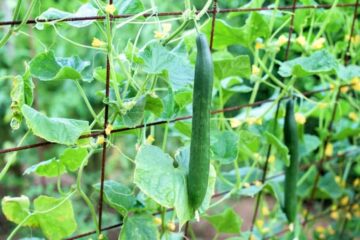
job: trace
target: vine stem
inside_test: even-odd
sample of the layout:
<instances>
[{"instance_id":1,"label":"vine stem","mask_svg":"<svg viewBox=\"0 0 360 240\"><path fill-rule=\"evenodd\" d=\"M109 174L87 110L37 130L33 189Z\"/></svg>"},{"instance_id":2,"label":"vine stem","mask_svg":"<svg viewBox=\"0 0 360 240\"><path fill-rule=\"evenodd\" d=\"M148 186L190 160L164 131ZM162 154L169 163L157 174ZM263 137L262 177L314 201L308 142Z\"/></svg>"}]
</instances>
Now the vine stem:
<instances>
[{"instance_id":1,"label":"vine stem","mask_svg":"<svg viewBox=\"0 0 360 240\"><path fill-rule=\"evenodd\" d=\"M13 33L14 31L14 25L11 25L8 31L2 38L0 41L0 48L2 48L7 42ZM13 21L15 21L18 16L20 9L22 0L18 0L17 4L14 11L13 17Z\"/></svg>"},{"instance_id":2,"label":"vine stem","mask_svg":"<svg viewBox=\"0 0 360 240\"><path fill-rule=\"evenodd\" d=\"M16 160L17 152L15 152L11 157L7 163L6 163L5 167L1 170L0 175L0 183L2 179L6 174L11 166L12 165L14 164ZM22 138L18 144L17 147L20 147L23 143L31 131L29 129Z\"/></svg>"}]
</instances>

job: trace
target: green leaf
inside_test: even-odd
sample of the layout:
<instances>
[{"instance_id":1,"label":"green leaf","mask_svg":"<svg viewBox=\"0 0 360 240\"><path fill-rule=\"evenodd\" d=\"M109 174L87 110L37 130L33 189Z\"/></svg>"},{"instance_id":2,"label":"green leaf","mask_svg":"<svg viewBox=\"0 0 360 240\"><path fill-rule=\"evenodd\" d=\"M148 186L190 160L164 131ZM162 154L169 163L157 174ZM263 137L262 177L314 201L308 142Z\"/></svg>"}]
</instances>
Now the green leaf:
<instances>
[{"instance_id":1,"label":"green leaf","mask_svg":"<svg viewBox=\"0 0 360 240\"><path fill-rule=\"evenodd\" d=\"M321 143L320 139L317 136L306 134L305 133L303 141L300 141L299 149L300 157L301 158L309 155L310 154L319 147Z\"/></svg>"},{"instance_id":2,"label":"green leaf","mask_svg":"<svg viewBox=\"0 0 360 240\"><path fill-rule=\"evenodd\" d=\"M282 142L274 135L268 132L265 132L264 134L269 144L272 144L275 148L280 156L280 158L284 161L285 165L285 166L289 166L290 162L289 158L289 154L288 149L283 142Z\"/></svg>"},{"instance_id":3,"label":"green leaf","mask_svg":"<svg viewBox=\"0 0 360 240\"><path fill-rule=\"evenodd\" d=\"M66 12L55 8L50 8L48 9L39 16L38 15L37 19L44 19L48 20L55 19L74 18L83 17L93 16L97 16L97 14L98 10L95 8L89 3L83 5L79 8L77 12L73 13ZM65 23L73 27L80 28L88 26L92 24L95 20L86 20L82 21L66 21ZM36 22L36 28L41 31L44 27L45 23L40 23L42 22ZM47 24L54 24L52 23L46 23Z\"/></svg>"},{"instance_id":4,"label":"green leaf","mask_svg":"<svg viewBox=\"0 0 360 240\"><path fill-rule=\"evenodd\" d=\"M181 121L177 121L179 122L176 122L174 126L175 128L176 129L181 133L188 137L191 137L192 128L192 124L188 122Z\"/></svg>"},{"instance_id":5,"label":"green leaf","mask_svg":"<svg viewBox=\"0 0 360 240\"><path fill-rule=\"evenodd\" d=\"M124 0L120 1L117 1L115 4L118 14L136 14L140 12L144 11L144 7L142 1L140 0Z\"/></svg>"},{"instance_id":6,"label":"green leaf","mask_svg":"<svg viewBox=\"0 0 360 240\"><path fill-rule=\"evenodd\" d=\"M3 213L7 220L13 222L17 224L21 223L24 219L30 215L30 202L28 197L23 195L19 197L4 197L1 202L2 210ZM36 227L39 225L36 219L37 218L31 217L22 225L25 226Z\"/></svg>"},{"instance_id":7,"label":"green leaf","mask_svg":"<svg viewBox=\"0 0 360 240\"><path fill-rule=\"evenodd\" d=\"M11 106L12 118L11 123L11 127L15 130L19 128L23 117L21 111L21 107L25 104L29 105L31 106L33 102L33 95L34 83L33 83L29 69L29 68L26 64L26 70L24 74L25 75L14 77L12 83L12 88L10 93L11 101L12 101Z\"/></svg>"},{"instance_id":8,"label":"green leaf","mask_svg":"<svg viewBox=\"0 0 360 240\"><path fill-rule=\"evenodd\" d=\"M163 109L163 104L161 100L158 96L150 94L147 94L145 98L146 103L145 104L145 110L152 112L155 115L159 117L160 116L161 116Z\"/></svg>"},{"instance_id":9,"label":"green leaf","mask_svg":"<svg viewBox=\"0 0 360 240\"><path fill-rule=\"evenodd\" d=\"M38 176L51 177L56 177L66 172L65 166L57 159L56 158L52 158L52 159L45 161L43 161L28 168L24 171L24 174L29 174L34 173L38 175Z\"/></svg>"},{"instance_id":10,"label":"green leaf","mask_svg":"<svg viewBox=\"0 0 360 240\"><path fill-rule=\"evenodd\" d=\"M346 81L353 79L355 77L360 77L360 66L352 65L347 66L339 65L339 68L337 73L340 78Z\"/></svg>"},{"instance_id":11,"label":"green leaf","mask_svg":"<svg viewBox=\"0 0 360 240\"><path fill-rule=\"evenodd\" d=\"M93 78L100 82L104 83L105 85L106 81L106 77L107 73L106 72L106 68L102 67L97 67L96 69L95 67L93 74ZM113 83L113 81L116 85L116 83L120 83L126 78L121 71L116 71L116 79L114 79L112 72L111 75L110 82Z\"/></svg>"},{"instance_id":12,"label":"green leaf","mask_svg":"<svg viewBox=\"0 0 360 240\"><path fill-rule=\"evenodd\" d=\"M43 233L49 239L55 240L59 240L69 236L76 230L77 226L74 215L72 204L70 200L66 200L62 198L56 198L45 196L40 196L34 200L34 206L36 214L36 218Z\"/></svg>"},{"instance_id":13,"label":"green leaf","mask_svg":"<svg viewBox=\"0 0 360 240\"><path fill-rule=\"evenodd\" d=\"M77 170L86 157L88 153L86 149L84 148L68 148L64 150L64 151L60 156L59 160L69 171L73 172L77 171Z\"/></svg>"},{"instance_id":14,"label":"green leaf","mask_svg":"<svg viewBox=\"0 0 360 240\"><path fill-rule=\"evenodd\" d=\"M310 196L314 184L314 180L316 176L317 172L317 170L315 166L311 166L304 174L302 174L297 184L297 196L298 194L301 198L305 198L306 196Z\"/></svg>"},{"instance_id":15,"label":"green leaf","mask_svg":"<svg viewBox=\"0 0 360 240\"><path fill-rule=\"evenodd\" d=\"M140 98L140 99L136 101L134 105L130 107L130 109L126 111L126 112L123 116L123 123L128 127L134 127L142 123L144 116L144 112L146 104L146 99L143 97ZM131 105L135 102L133 101L132 101L127 102Z\"/></svg>"},{"instance_id":16,"label":"green leaf","mask_svg":"<svg viewBox=\"0 0 360 240\"><path fill-rule=\"evenodd\" d=\"M193 95L192 90L186 89L182 89L178 91L175 94L174 98L176 103L180 110L181 109L182 109L189 104L192 103L193 97Z\"/></svg>"},{"instance_id":17,"label":"green leaf","mask_svg":"<svg viewBox=\"0 0 360 240\"><path fill-rule=\"evenodd\" d=\"M128 212L131 208L135 206L136 202L136 199L133 194L132 190L126 186L118 182L111 180L109 180L104 182L104 199L107 204L111 207L119 212L122 216L126 216ZM98 191L100 191L100 183L98 183L92 186Z\"/></svg>"},{"instance_id":18,"label":"green leaf","mask_svg":"<svg viewBox=\"0 0 360 240\"><path fill-rule=\"evenodd\" d=\"M134 176L134 182L141 190L143 192L164 207L170 208L174 207L181 226L194 215L188 203L187 186L187 177L188 170L189 152L186 148L179 152L176 157L178 163L178 167L174 167L174 160L169 155L164 153L160 148L150 145L142 145L136 157L136 164ZM202 210L207 208L214 190L216 175L215 170L211 166L210 171L208 190L202 205Z\"/></svg>"},{"instance_id":19,"label":"green leaf","mask_svg":"<svg viewBox=\"0 0 360 240\"><path fill-rule=\"evenodd\" d=\"M159 43L154 43L146 47L144 51L140 53L140 56L143 60L142 69L145 73L152 74L161 74L164 72L168 73L168 76L171 83L172 87L176 90L180 89L193 82L194 76L194 70L188 59L178 55L168 50Z\"/></svg>"},{"instance_id":20,"label":"green leaf","mask_svg":"<svg viewBox=\"0 0 360 240\"><path fill-rule=\"evenodd\" d=\"M127 217L125 220L124 224L121 229L120 235L119 236L119 240L155 240L159 239L159 233L157 227L154 222L153 217L149 215L133 215L135 216Z\"/></svg>"},{"instance_id":21,"label":"green leaf","mask_svg":"<svg viewBox=\"0 0 360 240\"><path fill-rule=\"evenodd\" d=\"M215 215L210 216L206 216L205 219L216 229L217 233L239 234L241 231L242 220L232 208L226 208L222 213Z\"/></svg>"},{"instance_id":22,"label":"green leaf","mask_svg":"<svg viewBox=\"0 0 360 240\"><path fill-rule=\"evenodd\" d=\"M341 197L344 191L335 180L335 175L331 172L329 172L320 178L319 184L318 186L321 192L325 194L329 197L333 199L337 199L337 198Z\"/></svg>"},{"instance_id":23,"label":"green leaf","mask_svg":"<svg viewBox=\"0 0 360 240\"><path fill-rule=\"evenodd\" d=\"M57 143L61 144L70 145L76 144L77 140L78 140L82 133L89 131L89 123L86 121L77 120L61 118L50 118L30 107L25 104L22 108L22 112L26 120L27 125L29 129L31 129L34 134L35 135L48 141Z\"/></svg>"},{"instance_id":24,"label":"green leaf","mask_svg":"<svg viewBox=\"0 0 360 240\"><path fill-rule=\"evenodd\" d=\"M85 75L84 70L90 65L90 61L82 61L78 56L66 58L55 57L54 53L51 51L45 52L38 55L30 62L30 70L32 75L42 81L50 81L71 79L72 80L77 80L92 81Z\"/></svg>"},{"instance_id":25,"label":"green leaf","mask_svg":"<svg viewBox=\"0 0 360 240\"><path fill-rule=\"evenodd\" d=\"M288 77L293 76L300 77L304 77L316 74L327 73L332 73L338 70L339 66L336 60L329 52L325 50L321 50L314 53L308 57L299 57L295 59L289 61L283 62L280 66L278 73L283 77Z\"/></svg>"},{"instance_id":26,"label":"green leaf","mask_svg":"<svg viewBox=\"0 0 360 240\"><path fill-rule=\"evenodd\" d=\"M248 47L253 43L253 41L260 37L268 38L270 34L269 26L263 16L258 13L254 12L251 13L244 26L240 27L241 28L231 26L223 20L216 20L215 26L214 43L214 49L223 49L231 45L242 45ZM209 20L202 29L207 36L210 37L212 25L211 21Z\"/></svg>"},{"instance_id":27,"label":"green leaf","mask_svg":"<svg viewBox=\"0 0 360 240\"><path fill-rule=\"evenodd\" d=\"M214 154L214 158L222 164L227 164L232 162L237 158L238 152L238 142L239 138L237 134L231 131L225 131L221 132L218 132L212 136L212 139L211 148Z\"/></svg>"},{"instance_id":28,"label":"green leaf","mask_svg":"<svg viewBox=\"0 0 360 240\"><path fill-rule=\"evenodd\" d=\"M245 55L241 55L235 57L218 59L214 58L214 70L216 77L220 80L224 79L231 76L237 76L249 78L251 74L250 60L249 56Z\"/></svg>"}]
</instances>

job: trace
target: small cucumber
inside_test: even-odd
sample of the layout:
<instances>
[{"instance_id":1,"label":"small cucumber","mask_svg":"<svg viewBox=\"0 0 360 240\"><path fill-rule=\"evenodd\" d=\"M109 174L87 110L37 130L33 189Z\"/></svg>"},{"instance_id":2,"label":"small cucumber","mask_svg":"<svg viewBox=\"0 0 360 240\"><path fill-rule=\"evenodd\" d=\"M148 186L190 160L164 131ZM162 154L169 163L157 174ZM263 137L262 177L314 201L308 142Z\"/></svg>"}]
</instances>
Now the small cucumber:
<instances>
[{"instance_id":1,"label":"small cucumber","mask_svg":"<svg viewBox=\"0 0 360 240\"><path fill-rule=\"evenodd\" d=\"M294 103L291 98L286 104L286 110L284 128L284 142L289 150L290 160L290 165L287 167L285 169L284 200L284 211L286 215L289 222L292 223L295 221L297 210L297 197L296 193L297 183L297 179L299 164L299 152L298 135L297 126L294 115Z\"/></svg>"},{"instance_id":2,"label":"small cucumber","mask_svg":"<svg viewBox=\"0 0 360 240\"><path fill-rule=\"evenodd\" d=\"M208 184L210 161L210 119L211 103L213 84L213 76L214 68L210 49L205 35L199 34L196 39L197 51L197 55L195 67L195 73L193 95L193 111L192 130L190 150L190 158L188 180L188 193L190 206L195 210L199 208L203 201L206 194Z\"/></svg>"}]
</instances>

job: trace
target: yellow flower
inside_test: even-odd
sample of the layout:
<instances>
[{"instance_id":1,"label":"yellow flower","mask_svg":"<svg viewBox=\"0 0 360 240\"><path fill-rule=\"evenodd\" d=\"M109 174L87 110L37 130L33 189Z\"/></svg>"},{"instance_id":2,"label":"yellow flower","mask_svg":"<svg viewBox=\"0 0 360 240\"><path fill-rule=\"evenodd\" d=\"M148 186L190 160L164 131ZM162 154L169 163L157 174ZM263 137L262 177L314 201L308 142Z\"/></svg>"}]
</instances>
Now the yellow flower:
<instances>
[{"instance_id":1,"label":"yellow flower","mask_svg":"<svg viewBox=\"0 0 360 240\"><path fill-rule=\"evenodd\" d=\"M335 205L332 205L331 207L331 211L334 211L338 209L339 208ZM335 177L335 180L338 184L338 180L337 182ZM337 175L337 177L338 177L338 176Z\"/></svg>"},{"instance_id":2,"label":"yellow flower","mask_svg":"<svg viewBox=\"0 0 360 240\"><path fill-rule=\"evenodd\" d=\"M252 75L257 76L259 76L261 72L260 67L259 69L256 65L252 65Z\"/></svg>"},{"instance_id":3,"label":"yellow flower","mask_svg":"<svg viewBox=\"0 0 360 240\"><path fill-rule=\"evenodd\" d=\"M340 204L344 206L348 204L349 202L349 198L350 197L346 196L342 198L341 197Z\"/></svg>"},{"instance_id":4,"label":"yellow flower","mask_svg":"<svg viewBox=\"0 0 360 240\"><path fill-rule=\"evenodd\" d=\"M251 233L249 240L256 240L256 237L252 234Z\"/></svg>"},{"instance_id":5,"label":"yellow flower","mask_svg":"<svg viewBox=\"0 0 360 240\"><path fill-rule=\"evenodd\" d=\"M262 182L258 180L257 179L254 183L254 185L258 187L262 186Z\"/></svg>"},{"instance_id":6,"label":"yellow flower","mask_svg":"<svg viewBox=\"0 0 360 240\"><path fill-rule=\"evenodd\" d=\"M345 93L348 92L349 88L348 86L344 86L340 88L341 93Z\"/></svg>"},{"instance_id":7,"label":"yellow flower","mask_svg":"<svg viewBox=\"0 0 360 240\"><path fill-rule=\"evenodd\" d=\"M161 31L154 31L154 37L157 39L161 39L165 38L166 35L167 34Z\"/></svg>"},{"instance_id":8,"label":"yellow flower","mask_svg":"<svg viewBox=\"0 0 360 240\"><path fill-rule=\"evenodd\" d=\"M335 182L340 185L342 180L340 176L335 176Z\"/></svg>"},{"instance_id":9,"label":"yellow flower","mask_svg":"<svg viewBox=\"0 0 360 240\"><path fill-rule=\"evenodd\" d=\"M160 26L162 26L162 31L165 33L169 33L171 31L172 27L171 23L164 23Z\"/></svg>"},{"instance_id":10,"label":"yellow flower","mask_svg":"<svg viewBox=\"0 0 360 240\"><path fill-rule=\"evenodd\" d=\"M306 117L301 113L295 113L295 121L299 124L304 125L306 121Z\"/></svg>"},{"instance_id":11,"label":"yellow flower","mask_svg":"<svg viewBox=\"0 0 360 240\"><path fill-rule=\"evenodd\" d=\"M263 206L261 210L263 215L265 216L269 216L270 214L270 213L269 209L265 206Z\"/></svg>"},{"instance_id":12,"label":"yellow flower","mask_svg":"<svg viewBox=\"0 0 360 240\"><path fill-rule=\"evenodd\" d=\"M325 239L326 237L324 233L321 233L319 236L320 239Z\"/></svg>"},{"instance_id":13,"label":"yellow flower","mask_svg":"<svg viewBox=\"0 0 360 240\"><path fill-rule=\"evenodd\" d=\"M356 187L360 186L360 178L356 178L353 182L353 186Z\"/></svg>"},{"instance_id":14,"label":"yellow flower","mask_svg":"<svg viewBox=\"0 0 360 240\"><path fill-rule=\"evenodd\" d=\"M331 83L329 85L331 91L333 91L335 89L335 85Z\"/></svg>"},{"instance_id":15,"label":"yellow flower","mask_svg":"<svg viewBox=\"0 0 360 240\"><path fill-rule=\"evenodd\" d=\"M109 123L106 127L105 132L106 135L110 135L112 130L113 130L113 126L110 124Z\"/></svg>"},{"instance_id":16,"label":"yellow flower","mask_svg":"<svg viewBox=\"0 0 360 240\"><path fill-rule=\"evenodd\" d=\"M318 105L319 109L323 109L327 108L328 104L324 102L322 102L318 103Z\"/></svg>"},{"instance_id":17,"label":"yellow flower","mask_svg":"<svg viewBox=\"0 0 360 240\"><path fill-rule=\"evenodd\" d=\"M324 233L325 232L325 228L322 226L317 226L315 229L316 232L319 233Z\"/></svg>"},{"instance_id":18,"label":"yellow flower","mask_svg":"<svg viewBox=\"0 0 360 240\"><path fill-rule=\"evenodd\" d=\"M320 38L318 39L313 42L311 47L313 48L311 49L317 50L322 49L324 47L324 43L326 42L325 38Z\"/></svg>"},{"instance_id":19,"label":"yellow flower","mask_svg":"<svg viewBox=\"0 0 360 240\"><path fill-rule=\"evenodd\" d=\"M103 240L104 239L104 235L102 234L101 233L98 237L98 240Z\"/></svg>"},{"instance_id":20,"label":"yellow flower","mask_svg":"<svg viewBox=\"0 0 360 240\"><path fill-rule=\"evenodd\" d=\"M149 135L146 140L147 144L152 144L155 140L154 136L153 135Z\"/></svg>"},{"instance_id":21,"label":"yellow flower","mask_svg":"<svg viewBox=\"0 0 360 240\"><path fill-rule=\"evenodd\" d=\"M290 223L288 227L290 232L293 232L294 230L294 224L292 223Z\"/></svg>"},{"instance_id":22,"label":"yellow flower","mask_svg":"<svg viewBox=\"0 0 360 240\"><path fill-rule=\"evenodd\" d=\"M360 78L358 77L354 77L351 81L352 87L354 90L359 91L360 91Z\"/></svg>"},{"instance_id":23,"label":"yellow flower","mask_svg":"<svg viewBox=\"0 0 360 240\"><path fill-rule=\"evenodd\" d=\"M330 157L333 155L333 145L330 143L328 143L325 148L325 156Z\"/></svg>"},{"instance_id":24,"label":"yellow flower","mask_svg":"<svg viewBox=\"0 0 360 240\"><path fill-rule=\"evenodd\" d=\"M176 230L176 226L174 222L169 222L167 225L168 229L171 231L175 231Z\"/></svg>"},{"instance_id":25,"label":"yellow flower","mask_svg":"<svg viewBox=\"0 0 360 240\"><path fill-rule=\"evenodd\" d=\"M241 125L241 121L238 119L233 118L231 119L230 120L230 124L232 128L236 128L240 126Z\"/></svg>"},{"instance_id":26,"label":"yellow flower","mask_svg":"<svg viewBox=\"0 0 360 240\"><path fill-rule=\"evenodd\" d=\"M105 140L104 136L98 136L96 144L97 142L98 145L102 145L105 141Z\"/></svg>"},{"instance_id":27,"label":"yellow flower","mask_svg":"<svg viewBox=\"0 0 360 240\"><path fill-rule=\"evenodd\" d=\"M260 42L256 42L255 47L255 49L260 50L258 49L262 49L266 46L264 44Z\"/></svg>"},{"instance_id":28,"label":"yellow flower","mask_svg":"<svg viewBox=\"0 0 360 240\"><path fill-rule=\"evenodd\" d=\"M346 214L346 218L349 220L353 219L352 218L352 216L350 212L347 212Z\"/></svg>"},{"instance_id":29,"label":"yellow flower","mask_svg":"<svg viewBox=\"0 0 360 240\"><path fill-rule=\"evenodd\" d=\"M157 225L163 224L162 223L162 222L161 218L157 217L156 216L153 220L153 222Z\"/></svg>"},{"instance_id":30,"label":"yellow flower","mask_svg":"<svg viewBox=\"0 0 360 240\"><path fill-rule=\"evenodd\" d=\"M274 155L270 155L268 161L270 164L275 162L276 159Z\"/></svg>"},{"instance_id":31,"label":"yellow flower","mask_svg":"<svg viewBox=\"0 0 360 240\"><path fill-rule=\"evenodd\" d=\"M99 48L105 45L105 43L97 38L93 38L92 45L93 47L98 48Z\"/></svg>"},{"instance_id":32,"label":"yellow flower","mask_svg":"<svg viewBox=\"0 0 360 240\"><path fill-rule=\"evenodd\" d=\"M358 119L358 117L356 113L354 112L350 112L348 115L348 116L352 121L356 122Z\"/></svg>"},{"instance_id":33,"label":"yellow flower","mask_svg":"<svg viewBox=\"0 0 360 240\"><path fill-rule=\"evenodd\" d=\"M352 207L353 210L355 210L359 209L359 204L354 204Z\"/></svg>"},{"instance_id":34,"label":"yellow flower","mask_svg":"<svg viewBox=\"0 0 360 240\"><path fill-rule=\"evenodd\" d=\"M245 188L249 188L251 186L248 182L244 182L246 183L243 183L243 187Z\"/></svg>"},{"instance_id":35,"label":"yellow flower","mask_svg":"<svg viewBox=\"0 0 360 240\"><path fill-rule=\"evenodd\" d=\"M330 235L334 235L335 234L335 230L332 228L333 227L329 225L327 229L327 231L328 231Z\"/></svg>"},{"instance_id":36,"label":"yellow flower","mask_svg":"<svg viewBox=\"0 0 360 240\"><path fill-rule=\"evenodd\" d=\"M277 43L277 45L280 46L282 46L288 42L288 38L283 35L282 35L278 38Z\"/></svg>"},{"instance_id":37,"label":"yellow flower","mask_svg":"<svg viewBox=\"0 0 360 240\"><path fill-rule=\"evenodd\" d=\"M105 12L112 15L116 10L115 6L112 4L108 4L105 8Z\"/></svg>"},{"instance_id":38,"label":"yellow flower","mask_svg":"<svg viewBox=\"0 0 360 240\"><path fill-rule=\"evenodd\" d=\"M264 225L264 221L260 219L256 221L256 225L258 228L262 228Z\"/></svg>"},{"instance_id":39,"label":"yellow flower","mask_svg":"<svg viewBox=\"0 0 360 240\"><path fill-rule=\"evenodd\" d=\"M336 211L335 211L331 213L330 216L332 219L337 220L339 217L339 213Z\"/></svg>"},{"instance_id":40,"label":"yellow flower","mask_svg":"<svg viewBox=\"0 0 360 240\"><path fill-rule=\"evenodd\" d=\"M304 36L299 36L296 40L297 43L303 47L305 47L306 43L306 40Z\"/></svg>"}]
</instances>

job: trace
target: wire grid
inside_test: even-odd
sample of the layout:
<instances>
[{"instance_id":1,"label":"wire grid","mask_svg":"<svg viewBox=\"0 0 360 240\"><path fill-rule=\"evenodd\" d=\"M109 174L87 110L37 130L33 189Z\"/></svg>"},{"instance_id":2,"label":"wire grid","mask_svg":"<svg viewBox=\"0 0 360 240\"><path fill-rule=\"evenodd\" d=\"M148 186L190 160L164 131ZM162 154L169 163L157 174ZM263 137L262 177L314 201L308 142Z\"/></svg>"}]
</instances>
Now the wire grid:
<instances>
[{"instance_id":1,"label":"wire grid","mask_svg":"<svg viewBox=\"0 0 360 240\"><path fill-rule=\"evenodd\" d=\"M294 28L295 11L303 9L315 9L319 8L326 9L334 7L331 4L307 5L297 6L297 0L293 0L293 4L290 6L251 8L218 9L217 0L213 0L213 9L206 12L212 16L212 20L210 40L210 48L212 51L214 39L216 18L218 13L266 11L277 10L291 10L292 14L289 29L287 45L285 55L285 60L288 60L288 56L291 42L291 38ZM101 180L98 211L99 219L99 228L100 232L116 228L121 227L121 223L106 227L102 227L103 199L103 192L105 176L106 154L107 146L105 141L102 147L101 170ZM346 7L353 7L354 11L350 34L345 55L345 65L349 64L350 56L351 39L354 33L355 25L359 4L359 0L352 4L338 4L334 6L339 8ZM63 22L93 20L101 21L105 20L106 16L89 16L83 17L56 19L29 19L25 24L34 24L38 22L54 22L52 21ZM121 128L112 130L111 134L119 132L123 132L131 130L180 121L193 118L190 116L185 116L166 121L158 121L139 125L132 128ZM253 107L261 105L265 103L277 101L274 99L265 99L267 100L258 101L251 104L245 104L212 111L211 114L216 114L238 110L248 107ZM13 148L4 149L0 150L0 154L2 154L40 147L52 144L52 142L45 141L36 144L32 144ZM102 131L93 132L93 133L81 136L80 138L88 138L102 135L105 139L109 136L104 132L108 124L109 108L108 104L104 103L105 110L104 117L104 127ZM345 84L338 87L335 103L328 128L329 133L332 133L335 115L342 88L350 86L352 84ZM276 174L267 178L267 168L271 151L272 145L269 144L266 159L263 169L262 184L271 179L283 175L283 173ZM110 85L110 69L109 56L106 56L106 82L105 93L107 99L109 97ZM330 214L332 210L316 215L310 219L307 213L302 223L303 227L309 222ZM257 198L250 231L252 232L257 215L262 192L260 191ZM312 190L310 200L314 199L320 175L318 170ZM123 14L121 15L109 15L111 22L117 19L127 18L135 15L133 14ZM326 92L332 90L329 88L319 90L306 92L301 93L305 96L311 96L317 93ZM184 14L180 11L175 12L163 12L157 13L157 16L175 16ZM4 21L0 22L0 26L13 25L18 25L22 23L21 19L14 21ZM333 158L327 158L324 153L319 162L315 164L319 170L321 170L323 163ZM67 239L77 239L94 234L97 231L90 231ZM279 108L281 101L292 96L288 96L280 99L277 103L275 118L275 124L278 117ZM285 233L290 229L286 228L272 236L266 237L266 239ZM331 134L329 134L322 145L325 146L329 143ZM229 192L222 192L211 196L214 198L227 194ZM313 165L303 165L299 168L305 170ZM336 156L337 157L345 157L349 152ZM143 14L144 17L149 17L153 14ZM109 0L108 4L113 4L113 0ZM174 209L169 209L166 211L171 211ZM273 128L276 129L276 123ZM155 216L160 213L154 213Z\"/></svg>"}]
</instances>

